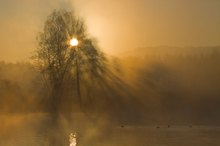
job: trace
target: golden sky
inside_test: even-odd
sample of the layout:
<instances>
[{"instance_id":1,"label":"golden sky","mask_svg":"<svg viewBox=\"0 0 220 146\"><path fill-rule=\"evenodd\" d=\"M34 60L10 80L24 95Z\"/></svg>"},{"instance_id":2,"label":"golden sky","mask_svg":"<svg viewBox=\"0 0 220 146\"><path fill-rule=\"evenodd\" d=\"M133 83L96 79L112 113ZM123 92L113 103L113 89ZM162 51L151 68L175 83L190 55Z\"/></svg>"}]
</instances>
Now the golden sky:
<instances>
[{"instance_id":1,"label":"golden sky","mask_svg":"<svg viewBox=\"0 0 220 146\"><path fill-rule=\"evenodd\" d=\"M0 60L11 61L19 61L26 60L30 57L36 46L36 34L40 31L47 16L54 8L74 8L75 12L84 18L88 26L88 30L92 36L96 37L102 49L106 52L112 54L116 54L130 49L134 49L139 47L168 45L175 46L205 46L220 45L220 0L0 0Z\"/></svg>"}]
</instances>

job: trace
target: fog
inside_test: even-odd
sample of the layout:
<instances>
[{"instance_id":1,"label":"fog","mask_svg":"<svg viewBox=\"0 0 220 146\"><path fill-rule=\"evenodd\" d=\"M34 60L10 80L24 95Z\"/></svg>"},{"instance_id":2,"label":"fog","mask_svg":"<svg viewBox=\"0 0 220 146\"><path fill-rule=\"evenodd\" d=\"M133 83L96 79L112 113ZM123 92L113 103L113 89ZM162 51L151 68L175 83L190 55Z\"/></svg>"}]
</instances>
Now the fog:
<instances>
[{"instance_id":1,"label":"fog","mask_svg":"<svg viewBox=\"0 0 220 146\"><path fill-rule=\"evenodd\" d=\"M116 145L125 143L125 141L117 138L117 134L121 134L126 138L130 137L135 141L129 141L129 144L135 144L137 139L139 144L144 144L145 142L143 135L145 130L164 139L156 143L149 134L148 137L152 144L156 145L160 142L164 144L169 144L170 140L162 137L168 134L173 134L176 132L163 129L168 125L175 129L175 125L182 125L183 136L188 136L185 144L190 145L192 137L197 138L198 134L207 132L210 133L214 129L205 129L205 127L196 127L196 125L205 125L209 126L219 125L220 104L219 94L220 52L219 47L196 47L192 48L182 47L150 47L131 50L126 53L120 58L108 57L112 75L108 83L100 84L104 87L92 87L88 94L82 87L83 93L83 110L80 109L77 101L67 99L67 93L63 99L62 106L60 110L62 114L59 115L58 122L60 127L54 129L62 129L64 135L61 135L55 131L46 132L48 127L53 127L53 121L49 120L48 109L50 102L47 98L47 91L43 85L41 77L35 65L29 62L12 63L0 62L0 74L1 114L0 118L2 122L0 137L1 145L7 145L14 144L11 140L12 138L17 145L48 145L49 142L47 137L53 135L61 139L68 145L68 134L76 130L80 135L80 145L107 145L106 140L107 142L111 136L112 140L107 143ZM163 130L158 133L154 129L158 124ZM181 140L175 137L174 144L178 145ZM123 128L134 127L134 129L125 129L127 132L123 134ZM214 140L209 133L204 137L210 137L210 141ZM192 124L194 128L189 135L189 129ZM182 127L176 127L177 132ZM206 145L208 141L203 144ZM213 143L214 145L219 142ZM139 127L139 130L135 129Z\"/></svg>"},{"instance_id":2,"label":"fog","mask_svg":"<svg viewBox=\"0 0 220 146\"><path fill-rule=\"evenodd\" d=\"M103 88L95 88L90 86L90 91L83 91L83 103L86 111L90 113L104 113L116 123L131 124L150 124L159 123L190 124L218 124L220 119L217 115L220 113L219 104L219 71L219 57L219 47L196 47L192 48L176 47L150 47L148 48L140 48L129 51L120 58L115 58L109 57L110 62L113 74L109 83L102 83ZM1 62L0 66L1 82L1 113L39 113L47 111L47 92L44 87L39 73L34 65L30 63L11 63ZM73 107L73 111L77 112L77 105L67 103L64 101L63 106ZM67 97L63 99L69 101Z\"/></svg>"},{"instance_id":3,"label":"fog","mask_svg":"<svg viewBox=\"0 0 220 146\"><path fill-rule=\"evenodd\" d=\"M151 111L146 117L146 118L153 113L151 118L161 117L156 120L164 120L167 122L193 122L201 124L208 123L219 123L218 113L219 111L218 105L219 101L219 81L218 76L219 70L218 65L219 59L218 54L219 47L196 47L192 48L182 47L157 47L153 48L148 48L136 49L137 54L134 53L133 57L126 57L125 61L130 68L132 68L130 72L133 74L134 80L128 76L128 79L133 81L139 98L145 105L146 111Z\"/></svg>"},{"instance_id":4,"label":"fog","mask_svg":"<svg viewBox=\"0 0 220 146\"><path fill-rule=\"evenodd\" d=\"M74 0L0 0L0 7L0 108L0 146L10 146L14 145L23 146L54 146L69 145L69 135L75 134L77 141L77 146L126 145L178 146L183 145L191 146L192 145L211 146L219 145L220 127L220 57L219 34L220 15L219 10L220 2L215 0L173 0L165 1L161 0L155 1L151 0L109 1L95 0L91 1L85 0L78 1ZM66 41L76 36L79 40L79 48L68 45ZM75 14L76 19L68 14ZM65 13L65 11L74 10L70 13ZM62 14L62 21L58 15ZM66 22L74 24L67 25ZM86 24L85 28L81 23Z\"/></svg>"}]
</instances>

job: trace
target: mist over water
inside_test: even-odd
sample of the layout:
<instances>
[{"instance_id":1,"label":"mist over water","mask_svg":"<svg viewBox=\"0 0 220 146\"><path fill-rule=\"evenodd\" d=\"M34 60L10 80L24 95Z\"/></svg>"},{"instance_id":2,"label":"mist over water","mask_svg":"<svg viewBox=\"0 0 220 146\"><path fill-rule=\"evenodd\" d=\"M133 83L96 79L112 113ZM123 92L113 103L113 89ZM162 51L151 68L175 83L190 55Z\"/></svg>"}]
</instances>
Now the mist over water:
<instances>
[{"instance_id":1,"label":"mist over water","mask_svg":"<svg viewBox=\"0 0 220 146\"><path fill-rule=\"evenodd\" d=\"M74 0L0 0L0 7L0 112L0 146L110 146L119 146L123 145L130 146L138 145L143 146L219 146L220 142L220 55L219 36L220 15L219 11L220 1L214 0L171 0L167 1L161 0L123 0L111 1L95 0L91 1L85 0L78 1ZM157 46L159 47L140 47L142 46ZM172 46L158 46L167 44Z\"/></svg>"},{"instance_id":2,"label":"mist over water","mask_svg":"<svg viewBox=\"0 0 220 146\"><path fill-rule=\"evenodd\" d=\"M88 93L82 87L83 103L83 111L79 107L78 102L70 103L67 97L63 97L62 109L54 122L52 115L48 114L48 109L47 92L43 86L40 75L33 64L29 63L14 63L0 62L0 95L1 99L0 104L1 108L0 145L4 146L17 145L25 146L28 145L49 145L50 141L49 137L53 137L62 139L64 144L69 145L69 134L76 132L77 136L78 145L134 145L134 144L145 145L149 143L156 146L163 145L191 145L195 144L204 145L218 145L220 133L219 127L220 100L219 83L220 79L219 74L220 58L219 47L197 47L193 48L166 47L141 48L129 51L119 58L115 58L109 57L109 63L111 67L111 74L106 82L99 87L94 85ZM67 110L72 112L64 112ZM49 128L55 126L57 128Z\"/></svg>"}]
</instances>

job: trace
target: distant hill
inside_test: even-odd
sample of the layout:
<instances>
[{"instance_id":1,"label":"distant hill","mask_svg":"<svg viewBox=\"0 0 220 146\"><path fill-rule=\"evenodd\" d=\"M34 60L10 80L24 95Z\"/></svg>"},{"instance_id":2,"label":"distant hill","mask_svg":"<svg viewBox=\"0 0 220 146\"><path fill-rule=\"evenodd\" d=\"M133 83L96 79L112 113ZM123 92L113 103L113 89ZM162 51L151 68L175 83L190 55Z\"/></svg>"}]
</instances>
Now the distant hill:
<instances>
[{"instance_id":1,"label":"distant hill","mask_svg":"<svg viewBox=\"0 0 220 146\"><path fill-rule=\"evenodd\" d=\"M134 49L133 49L120 53L120 56L124 57L133 56L137 56L141 57L149 55L191 55L195 54L197 55L201 54L205 55L209 55L216 52L220 52L220 46L216 46L198 47L184 47L166 46L159 46L155 47L141 47Z\"/></svg>"}]
</instances>

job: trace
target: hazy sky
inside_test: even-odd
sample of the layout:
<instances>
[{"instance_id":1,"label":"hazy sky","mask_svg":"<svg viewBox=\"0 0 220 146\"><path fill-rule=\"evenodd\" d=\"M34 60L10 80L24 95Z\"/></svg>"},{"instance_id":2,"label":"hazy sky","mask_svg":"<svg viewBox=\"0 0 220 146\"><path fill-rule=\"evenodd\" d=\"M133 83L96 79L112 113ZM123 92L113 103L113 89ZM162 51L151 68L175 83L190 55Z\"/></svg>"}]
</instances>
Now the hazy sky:
<instances>
[{"instance_id":1,"label":"hazy sky","mask_svg":"<svg viewBox=\"0 0 220 146\"><path fill-rule=\"evenodd\" d=\"M36 44L36 34L40 31L47 16L55 8L74 8L75 12L84 18L87 24L90 34L97 38L102 49L107 53L114 54L130 49L147 46L167 45L178 46L195 46L220 45L220 0L0 0L0 60L13 61L28 59L35 48Z\"/></svg>"}]
</instances>

